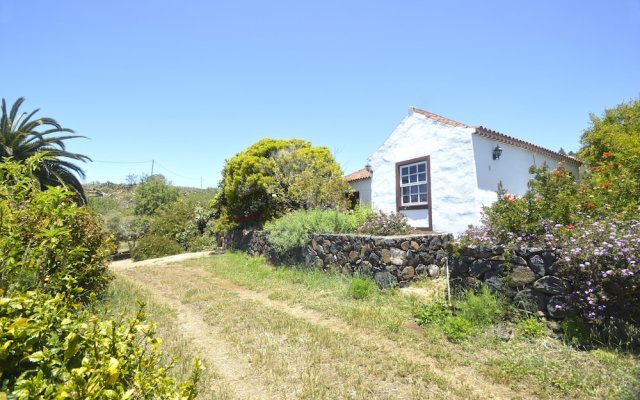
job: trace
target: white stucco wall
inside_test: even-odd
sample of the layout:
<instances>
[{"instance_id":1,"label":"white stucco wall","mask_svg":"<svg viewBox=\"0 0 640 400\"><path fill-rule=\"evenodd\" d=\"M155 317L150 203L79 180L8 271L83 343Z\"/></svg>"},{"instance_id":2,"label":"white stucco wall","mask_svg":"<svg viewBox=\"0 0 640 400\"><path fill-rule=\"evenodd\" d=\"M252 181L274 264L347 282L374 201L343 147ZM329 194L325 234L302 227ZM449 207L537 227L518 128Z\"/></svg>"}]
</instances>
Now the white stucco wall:
<instances>
[{"instance_id":1,"label":"white stucco wall","mask_svg":"<svg viewBox=\"0 0 640 400\"><path fill-rule=\"evenodd\" d=\"M532 165L541 166L546 162L550 169L557 167L558 161L546 155L530 151L523 148L503 143L478 135L473 135L473 141L475 165L477 176L478 193L477 197L479 211L483 205L489 205L497 199L496 194L498 182L502 181L503 186L510 194L523 195L527 189L527 183L531 176L528 171ZM497 160L493 160L492 153L497 144L503 149L501 157ZM572 164L564 164L565 168L578 177L578 168Z\"/></svg>"},{"instance_id":2,"label":"white stucco wall","mask_svg":"<svg viewBox=\"0 0 640 400\"><path fill-rule=\"evenodd\" d=\"M430 155L431 176L432 226L434 231L457 233L464 231L469 224L476 223L479 219L479 212L476 197L476 178L472 137L474 129L454 127L436 122L412 111L371 156L368 161L374 171L371 182L372 204L373 208L388 212L396 212L396 177L395 166L397 162ZM417 227L425 227L429 225L427 210L402 211L408 218L410 225Z\"/></svg>"},{"instance_id":3,"label":"white stucco wall","mask_svg":"<svg viewBox=\"0 0 640 400\"><path fill-rule=\"evenodd\" d=\"M361 180L353 182L349 182L349 183L355 191L359 192L360 196L360 203L364 205L371 205L371 179L364 179L366 180Z\"/></svg>"}]
</instances>

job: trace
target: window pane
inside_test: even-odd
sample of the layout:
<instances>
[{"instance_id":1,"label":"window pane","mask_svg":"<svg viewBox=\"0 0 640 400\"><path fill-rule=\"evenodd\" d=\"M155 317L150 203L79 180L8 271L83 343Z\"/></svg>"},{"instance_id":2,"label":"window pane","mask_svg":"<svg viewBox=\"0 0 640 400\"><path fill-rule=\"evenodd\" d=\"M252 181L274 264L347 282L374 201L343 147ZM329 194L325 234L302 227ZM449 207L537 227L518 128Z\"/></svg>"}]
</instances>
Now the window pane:
<instances>
[{"instance_id":1,"label":"window pane","mask_svg":"<svg viewBox=\"0 0 640 400\"><path fill-rule=\"evenodd\" d=\"M418 195L411 195L411 202L414 203L418 202Z\"/></svg>"},{"instance_id":2,"label":"window pane","mask_svg":"<svg viewBox=\"0 0 640 400\"><path fill-rule=\"evenodd\" d=\"M422 193L426 193L427 191L427 185L425 184L423 184L418 186L419 188L419 192Z\"/></svg>"},{"instance_id":3,"label":"window pane","mask_svg":"<svg viewBox=\"0 0 640 400\"><path fill-rule=\"evenodd\" d=\"M402 167L401 170L401 175L407 175L408 173L408 167Z\"/></svg>"},{"instance_id":4,"label":"window pane","mask_svg":"<svg viewBox=\"0 0 640 400\"><path fill-rule=\"evenodd\" d=\"M408 183L408 176L403 176L401 182L402 180L403 185L404 184Z\"/></svg>"},{"instance_id":5,"label":"window pane","mask_svg":"<svg viewBox=\"0 0 640 400\"><path fill-rule=\"evenodd\" d=\"M425 194L420 194L419 197L420 198L420 202L427 202L427 195Z\"/></svg>"},{"instance_id":6,"label":"window pane","mask_svg":"<svg viewBox=\"0 0 640 400\"><path fill-rule=\"evenodd\" d=\"M402 195L409 195L410 193L410 187L403 187L402 190Z\"/></svg>"},{"instance_id":7,"label":"window pane","mask_svg":"<svg viewBox=\"0 0 640 400\"><path fill-rule=\"evenodd\" d=\"M417 172L416 165L413 165L409 167L409 170L410 174L415 174Z\"/></svg>"},{"instance_id":8,"label":"window pane","mask_svg":"<svg viewBox=\"0 0 640 400\"><path fill-rule=\"evenodd\" d=\"M403 198L402 202L405 204L409 203L409 196L403 196Z\"/></svg>"},{"instance_id":9,"label":"window pane","mask_svg":"<svg viewBox=\"0 0 640 400\"><path fill-rule=\"evenodd\" d=\"M426 180L426 174L424 173L422 173L418 175L418 181L423 182L427 181Z\"/></svg>"},{"instance_id":10,"label":"window pane","mask_svg":"<svg viewBox=\"0 0 640 400\"><path fill-rule=\"evenodd\" d=\"M418 172L425 172L426 170L426 163L422 163L418 164Z\"/></svg>"},{"instance_id":11,"label":"window pane","mask_svg":"<svg viewBox=\"0 0 640 400\"><path fill-rule=\"evenodd\" d=\"M411 191L411 194L418 194L418 186L414 186L416 185L410 187Z\"/></svg>"},{"instance_id":12,"label":"window pane","mask_svg":"<svg viewBox=\"0 0 640 400\"><path fill-rule=\"evenodd\" d=\"M413 183L417 182L417 175L410 175L410 182Z\"/></svg>"}]
</instances>

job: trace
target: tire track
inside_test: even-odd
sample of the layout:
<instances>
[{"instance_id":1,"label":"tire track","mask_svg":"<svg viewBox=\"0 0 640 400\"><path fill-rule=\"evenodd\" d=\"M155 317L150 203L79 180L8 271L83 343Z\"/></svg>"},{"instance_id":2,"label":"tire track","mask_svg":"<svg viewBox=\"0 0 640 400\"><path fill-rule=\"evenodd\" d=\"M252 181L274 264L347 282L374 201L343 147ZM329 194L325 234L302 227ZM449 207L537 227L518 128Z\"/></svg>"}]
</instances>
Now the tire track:
<instances>
[{"instance_id":1,"label":"tire track","mask_svg":"<svg viewBox=\"0 0 640 400\"><path fill-rule=\"evenodd\" d=\"M472 367L454 366L444 369L436 366L437 361L427 356L418 354L415 350L399 347L397 343L385 337L351 326L344 321L336 318L327 317L317 311L305 308L300 305L293 306L284 301L270 299L267 293L257 292L224 279L215 276L201 267L194 267L173 264L169 269L162 266L155 266L163 269L163 274L154 274L153 279L159 278L165 284L170 285L176 282L187 283L191 287L207 291L221 289L235 293L242 300L254 301L267 307L275 309L292 317L349 337L356 337L359 342L366 343L376 347L378 352L387 354L392 357L405 359L422 367L431 374L441 377L457 392L465 393L464 398L474 397L480 399L522 399L522 395L505 386L488 383L480 378ZM130 270L127 274L143 275ZM155 287L163 287L158 281Z\"/></svg>"}]
</instances>

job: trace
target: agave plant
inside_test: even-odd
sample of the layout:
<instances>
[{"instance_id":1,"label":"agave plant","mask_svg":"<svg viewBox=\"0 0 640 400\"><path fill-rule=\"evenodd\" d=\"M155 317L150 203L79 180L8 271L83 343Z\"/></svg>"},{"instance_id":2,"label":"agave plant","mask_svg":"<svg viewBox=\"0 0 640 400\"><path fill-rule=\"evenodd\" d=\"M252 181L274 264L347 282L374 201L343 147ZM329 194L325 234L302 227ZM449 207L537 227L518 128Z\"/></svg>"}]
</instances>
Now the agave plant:
<instances>
[{"instance_id":1,"label":"agave plant","mask_svg":"<svg viewBox=\"0 0 640 400\"><path fill-rule=\"evenodd\" d=\"M78 176L84 180L85 175L82 169L69 160L73 160L85 162L92 160L84 155L66 151L65 140L84 137L84 136L75 135L73 130L61 126L56 120L46 117L32 119L39 109L31 112L18 112L25 99L21 97L15 101L9 113L7 109L5 99L2 99L2 116L0 122L0 159L11 157L17 161L23 161L36 154L45 154L40 165L35 174L42 187L64 185L77 193L79 202L86 203L86 197Z\"/></svg>"}]
</instances>

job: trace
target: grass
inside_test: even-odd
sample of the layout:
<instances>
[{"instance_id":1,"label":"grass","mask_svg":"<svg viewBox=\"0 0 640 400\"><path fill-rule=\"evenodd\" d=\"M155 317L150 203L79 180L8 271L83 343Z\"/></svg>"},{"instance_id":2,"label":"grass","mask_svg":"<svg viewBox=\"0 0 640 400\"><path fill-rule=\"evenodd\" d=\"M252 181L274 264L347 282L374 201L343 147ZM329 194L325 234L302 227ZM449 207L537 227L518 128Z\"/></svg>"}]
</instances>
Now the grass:
<instances>
[{"instance_id":1,"label":"grass","mask_svg":"<svg viewBox=\"0 0 640 400\"><path fill-rule=\"evenodd\" d=\"M519 398L633 398L640 374L638 359L632 355L602 350L580 351L540 331L537 321L512 323L513 338L506 343L495 334L493 321L502 313L499 304L481 294L457 305L457 317L470 323L473 334L466 333L466 322L443 324L451 314L440 306L424 305L415 297L402 295L400 290L374 291L356 300L353 294L354 280L341 275L330 275L314 270L291 268L273 268L260 259L237 253L228 254L184 262L180 268L137 268L131 278L152 279L178 293L183 303L201 311L205 321L241 354L247 356L258 378L274 391L289 398L452 398L481 397L476 390L507 388L499 397ZM433 321L420 328L414 321L415 309L429 309L423 317ZM466 336L454 344L447 336L456 341L456 334ZM463 386L454 384L457 379L463 379ZM443 300L435 296L434 303Z\"/></svg>"},{"instance_id":2,"label":"grass","mask_svg":"<svg viewBox=\"0 0 640 400\"><path fill-rule=\"evenodd\" d=\"M270 292L274 298L302 305L330 316L340 318L357 327L371 329L381 326L396 326L407 320L412 320L412 302L395 291L386 291L372 290L365 299L353 299L351 285L352 279L340 274L327 274L319 270L300 268L274 268L265 264L263 258L250 258L241 253L228 253L221 257L206 258L200 261L192 260L185 262L186 265L201 265L214 275L259 292Z\"/></svg>"},{"instance_id":3,"label":"grass","mask_svg":"<svg viewBox=\"0 0 640 400\"><path fill-rule=\"evenodd\" d=\"M121 318L134 315L140 304L144 303L150 321L156 325L158 337L162 338L162 348L167 356L165 363L173 363L171 374L175 379L183 380L189 377L193 366L193 359L197 356L190 347L189 343L180 332L176 322L176 314L171 308L154 300L150 292L120 275L114 279L104 300L105 308L104 312L114 318ZM233 398L227 388L218 384L219 378L214 369L204 363L204 368L199 385L199 399L229 399Z\"/></svg>"}]
</instances>

